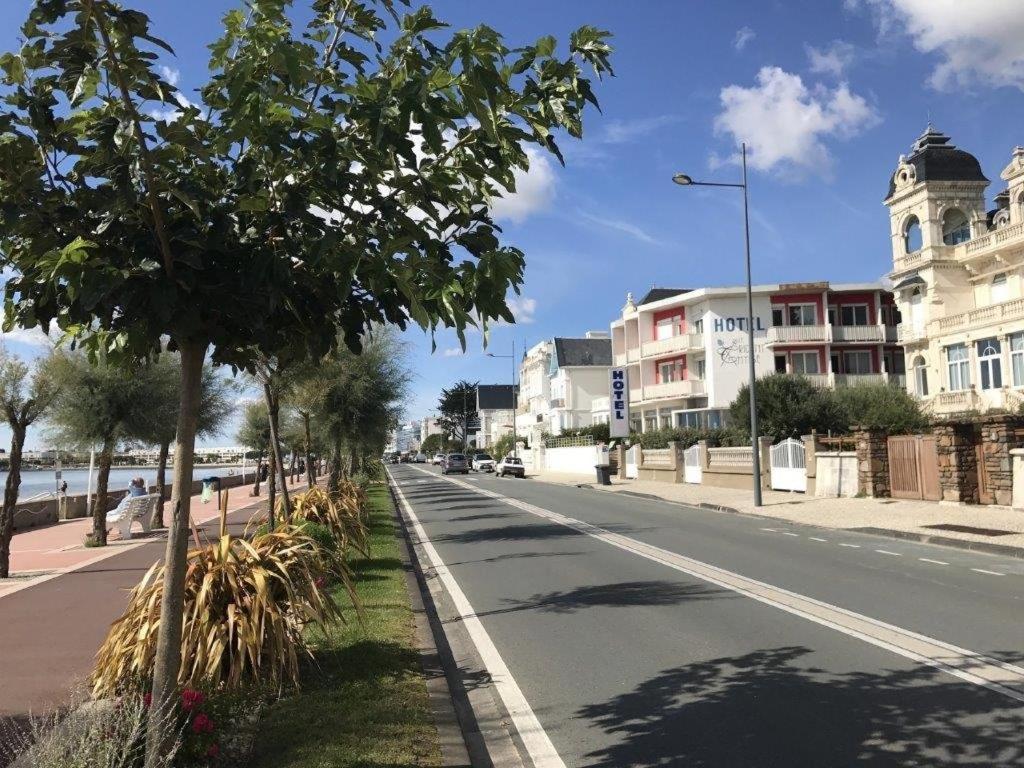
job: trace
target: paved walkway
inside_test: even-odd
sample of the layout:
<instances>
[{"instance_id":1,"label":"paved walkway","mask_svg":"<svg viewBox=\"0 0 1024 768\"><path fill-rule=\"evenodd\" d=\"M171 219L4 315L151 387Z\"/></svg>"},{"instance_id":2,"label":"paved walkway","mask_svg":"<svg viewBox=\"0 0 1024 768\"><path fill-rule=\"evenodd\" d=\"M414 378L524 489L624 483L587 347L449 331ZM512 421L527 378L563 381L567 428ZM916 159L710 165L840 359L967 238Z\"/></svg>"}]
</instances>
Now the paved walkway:
<instances>
[{"instance_id":1,"label":"paved walkway","mask_svg":"<svg viewBox=\"0 0 1024 768\"><path fill-rule=\"evenodd\" d=\"M14 716L43 711L64 702L83 686L111 622L123 612L129 592L153 563L163 559L167 532L121 544L114 543L101 550L79 547L89 521L76 521L16 535L22 564L36 566L43 559L55 567L65 556L58 547L26 546L25 542L58 544L60 539L76 540L79 548L66 553L81 558L61 571L30 579L15 578L5 582L0 593L0 658L3 663L0 682L0 716ZM265 486L261 500L248 496L249 489L233 489L229 501L229 531L239 535L253 515L266 507ZM218 514L214 500L206 506L193 497L193 516L203 536L217 536Z\"/></svg>"},{"instance_id":2,"label":"paved walkway","mask_svg":"<svg viewBox=\"0 0 1024 768\"><path fill-rule=\"evenodd\" d=\"M675 484L657 481L623 480L614 479L612 486L596 486L592 475L541 472L530 475L537 480L562 484L586 484L605 492L627 492L651 495L670 501L694 505L703 503L729 507L738 511L799 523L838 529L876 528L929 536L938 536L970 542L1024 548L1024 512L1007 507L956 504L888 499L858 498L819 498L798 493L763 491L763 507L754 509L751 491L719 488L693 484ZM946 523L1011 532L1007 535L985 536L963 532L931 529L926 527Z\"/></svg>"}]
</instances>

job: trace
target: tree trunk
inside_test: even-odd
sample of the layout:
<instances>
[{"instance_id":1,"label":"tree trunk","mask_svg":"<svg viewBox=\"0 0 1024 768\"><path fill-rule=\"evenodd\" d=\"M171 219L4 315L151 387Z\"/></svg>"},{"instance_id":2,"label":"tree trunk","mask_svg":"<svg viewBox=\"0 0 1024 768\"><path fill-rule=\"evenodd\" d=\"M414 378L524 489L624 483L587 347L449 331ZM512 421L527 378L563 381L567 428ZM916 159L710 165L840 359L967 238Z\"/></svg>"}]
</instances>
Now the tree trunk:
<instances>
[{"instance_id":1,"label":"tree trunk","mask_svg":"<svg viewBox=\"0 0 1024 768\"><path fill-rule=\"evenodd\" d=\"M268 496L268 530L274 530L275 526L276 482L276 469L275 458L272 448L268 452L268 478L267 482Z\"/></svg>"},{"instance_id":2,"label":"tree trunk","mask_svg":"<svg viewBox=\"0 0 1024 768\"><path fill-rule=\"evenodd\" d=\"M316 479L312 460L311 445L311 438L310 415L308 412L303 412L302 415L304 426L306 474L307 484L309 488L315 487Z\"/></svg>"},{"instance_id":3,"label":"tree trunk","mask_svg":"<svg viewBox=\"0 0 1024 768\"><path fill-rule=\"evenodd\" d=\"M168 461L169 451L169 442L165 442L160 445L158 461L158 469L156 479L156 492L158 496L157 506L155 512L153 520L153 526L159 528L164 528L164 515L166 480L166 469Z\"/></svg>"},{"instance_id":4,"label":"tree trunk","mask_svg":"<svg viewBox=\"0 0 1024 768\"><path fill-rule=\"evenodd\" d=\"M0 578L8 578L10 566L10 545L13 535L14 516L21 480L20 473L23 447L26 434L26 425L18 424L12 427L12 438L8 474L6 481L2 514L0 518Z\"/></svg>"},{"instance_id":5,"label":"tree trunk","mask_svg":"<svg viewBox=\"0 0 1024 768\"><path fill-rule=\"evenodd\" d=\"M279 435L279 402L269 383L264 383L264 392L268 410L270 426L272 448L277 466L281 486L282 508L282 519L287 522L290 517L290 508L286 477L281 451Z\"/></svg>"},{"instance_id":6,"label":"tree trunk","mask_svg":"<svg viewBox=\"0 0 1024 768\"><path fill-rule=\"evenodd\" d=\"M259 496L260 490L260 474L263 456L262 451L257 454L256 462L255 477L253 488L253 496Z\"/></svg>"},{"instance_id":7,"label":"tree trunk","mask_svg":"<svg viewBox=\"0 0 1024 768\"><path fill-rule=\"evenodd\" d=\"M168 533L153 680L151 712L147 727L145 768L157 768L168 753L175 736L173 715L181 664L185 582L186 574L195 436L201 397L202 370L207 344L188 341L179 343L181 362L181 385L173 470L172 503L172 518Z\"/></svg>"},{"instance_id":8,"label":"tree trunk","mask_svg":"<svg viewBox=\"0 0 1024 768\"><path fill-rule=\"evenodd\" d=\"M115 439L112 435L105 438L99 459L96 494L93 510L93 540L98 545L105 546L107 542L107 532L106 519L109 506L109 477L115 445Z\"/></svg>"},{"instance_id":9,"label":"tree trunk","mask_svg":"<svg viewBox=\"0 0 1024 768\"><path fill-rule=\"evenodd\" d=\"M331 452L330 459L330 464L328 480L328 491L335 494L340 488L341 474L341 461L342 449L340 440L336 440Z\"/></svg>"},{"instance_id":10,"label":"tree trunk","mask_svg":"<svg viewBox=\"0 0 1024 768\"><path fill-rule=\"evenodd\" d=\"M350 454L350 472L353 476L360 471L360 466L359 455L357 449L353 449Z\"/></svg>"}]
</instances>

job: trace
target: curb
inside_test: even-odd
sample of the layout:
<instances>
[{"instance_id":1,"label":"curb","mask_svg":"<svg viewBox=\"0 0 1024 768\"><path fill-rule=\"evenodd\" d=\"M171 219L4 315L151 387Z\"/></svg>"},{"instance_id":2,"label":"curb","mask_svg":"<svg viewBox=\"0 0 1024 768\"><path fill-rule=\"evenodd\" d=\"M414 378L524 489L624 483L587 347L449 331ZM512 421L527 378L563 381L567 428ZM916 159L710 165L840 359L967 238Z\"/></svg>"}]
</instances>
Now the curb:
<instances>
[{"instance_id":1,"label":"curb","mask_svg":"<svg viewBox=\"0 0 1024 768\"><path fill-rule=\"evenodd\" d=\"M879 537L909 541L1024 560L1024 548L1019 547L960 539L945 536L873 527L845 528L827 527L808 522L799 522L742 510L727 506L706 502L687 503L672 500L652 494L630 491L605 492L649 500L686 508L696 508L715 512L742 515L792 525L798 525L825 531L847 531L871 535ZM599 487L585 482L568 487L601 491Z\"/></svg>"}]
</instances>

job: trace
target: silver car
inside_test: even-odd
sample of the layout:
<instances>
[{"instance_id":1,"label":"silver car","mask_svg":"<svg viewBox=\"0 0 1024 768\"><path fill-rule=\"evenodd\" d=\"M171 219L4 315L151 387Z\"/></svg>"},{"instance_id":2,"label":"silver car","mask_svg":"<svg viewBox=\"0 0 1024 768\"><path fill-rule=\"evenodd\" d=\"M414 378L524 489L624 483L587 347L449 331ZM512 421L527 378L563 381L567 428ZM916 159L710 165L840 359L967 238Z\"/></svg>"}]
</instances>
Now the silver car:
<instances>
[{"instance_id":1,"label":"silver car","mask_svg":"<svg viewBox=\"0 0 1024 768\"><path fill-rule=\"evenodd\" d=\"M441 465L441 474L445 475L458 472L464 474L468 474L470 470L470 465L468 459L464 454L456 453L446 455Z\"/></svg>"}]
</instances>

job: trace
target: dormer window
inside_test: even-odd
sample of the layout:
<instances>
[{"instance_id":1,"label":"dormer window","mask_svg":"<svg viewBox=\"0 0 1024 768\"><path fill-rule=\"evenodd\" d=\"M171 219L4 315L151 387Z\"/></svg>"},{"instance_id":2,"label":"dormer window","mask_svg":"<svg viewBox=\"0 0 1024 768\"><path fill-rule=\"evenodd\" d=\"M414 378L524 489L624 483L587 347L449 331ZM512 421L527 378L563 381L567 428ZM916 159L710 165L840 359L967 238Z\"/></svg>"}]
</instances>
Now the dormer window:
<instances>
[{"instance_id":1,"label":"dormer window","mask_svg":"<svg viewBox=\"0 0 1024 768\"><path fill-rule=\"evenodd\" d=\"M967 241L971 239L970 224L965 214L958 209L953 208L946 211L942 219L943 242L946 245L956 245Z\"/></svg>"},{"instance_id":2,"label":"dormer window","mask_svg":"<svg viewBox=\"0 0 1024 768\"><path fill-rule=\"evenodd\" d=\"M922 235L920 223L916 216L911 216L907 221L904 230L904 245L906 254L913 253L921 249L922 245Z\"/></svg>"}]
</instances>

